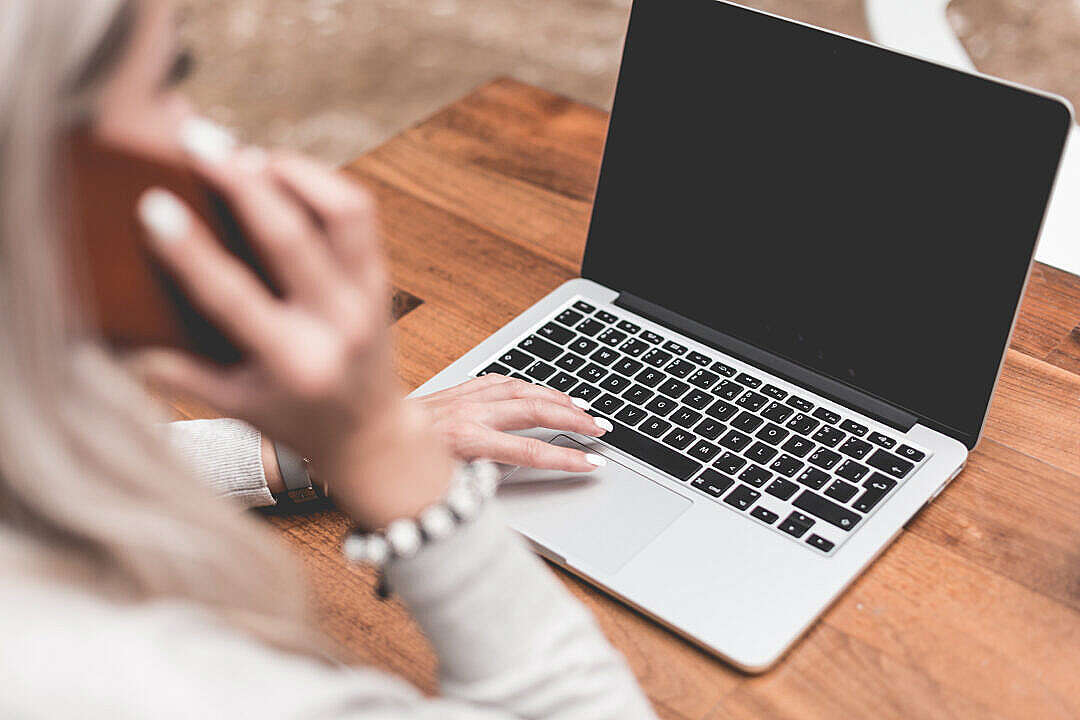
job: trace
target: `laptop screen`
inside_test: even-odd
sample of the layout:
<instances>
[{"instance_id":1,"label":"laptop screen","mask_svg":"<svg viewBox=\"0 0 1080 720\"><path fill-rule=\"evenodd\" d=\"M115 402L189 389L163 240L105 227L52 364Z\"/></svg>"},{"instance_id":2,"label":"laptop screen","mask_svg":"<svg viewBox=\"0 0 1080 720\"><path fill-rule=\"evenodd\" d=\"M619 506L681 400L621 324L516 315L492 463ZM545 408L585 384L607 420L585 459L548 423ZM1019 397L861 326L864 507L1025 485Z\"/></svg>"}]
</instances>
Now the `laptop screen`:
<instances>
[{"instance_id":1,"label":"laptop screen","mask_svg":"<svg viewBox=\"0 0 1080 720\"><path fill-rule=\"evenodd\" d=\"M715 0L636 0L632 13L583 266L583 276L639 297L812 369L909 411L924 423L972 445L984 419L1070 122L1067 106L1048 98Z\"/></svg>"}]
</instances>

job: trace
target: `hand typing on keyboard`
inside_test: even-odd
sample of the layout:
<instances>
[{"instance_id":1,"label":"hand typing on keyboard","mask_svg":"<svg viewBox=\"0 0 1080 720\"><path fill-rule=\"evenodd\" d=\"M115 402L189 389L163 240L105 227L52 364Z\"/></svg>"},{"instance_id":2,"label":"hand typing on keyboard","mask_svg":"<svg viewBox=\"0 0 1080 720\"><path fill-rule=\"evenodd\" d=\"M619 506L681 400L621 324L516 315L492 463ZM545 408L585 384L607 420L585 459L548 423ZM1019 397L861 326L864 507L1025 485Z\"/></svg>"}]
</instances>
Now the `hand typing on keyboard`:
<instances>
[{"instance_id":1,"label":"hand typing on keyboard","mask_svg":"<svg viewBox=\"0 0 1080 720\"><path fill-rule=\"evenodd\" d=\"M496 374L488 374L443 391L413 400L429 412L439 433L456 456L462 459L484 458L503 463L570 472L588 472L606 463L602 456L514 435L507 432L538 427L575 432L599 438L613 427L608 420L594 417L583 410L589 404L552 389Z\"/></svg>"}]
</instances>

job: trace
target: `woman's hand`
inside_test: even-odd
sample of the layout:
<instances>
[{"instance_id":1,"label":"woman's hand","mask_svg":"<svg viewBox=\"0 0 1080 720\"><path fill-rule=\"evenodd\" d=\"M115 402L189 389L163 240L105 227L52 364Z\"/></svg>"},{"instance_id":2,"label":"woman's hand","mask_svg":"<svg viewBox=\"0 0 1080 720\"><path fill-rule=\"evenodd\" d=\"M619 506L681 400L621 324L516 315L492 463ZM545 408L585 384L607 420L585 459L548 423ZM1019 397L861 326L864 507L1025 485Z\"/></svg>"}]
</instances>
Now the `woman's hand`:
<instances>
[{"instance_id":1,"label":"woman's hand","mask_svg":"<svg viewBox=\"0 0 1080 720\"><path fill-rule=\"evenodd\" d=\"M466 460L480 457L504 463L547 469L583 472L604 464L604 457L554 445L535 439L511 435L506 432L537 427L570 431L598 437L611 428L609 421L591 416L582 409L587 403L551 389L495 374L490 374L412 401L429 411L437 430L455 455Z\"/></svg>"},{"instance_id":2,"label":"woman's hand","mask_svg":"<svg viewBox=\"0 0 1080 720\"><path fill-rule=\"evenodd\" d=\"M361 188L342 176L294 155L267 156L259 151L236 152L197 128L187 136L197 169L223 193L284 296L275 297L250 269L233 256L174 194L152 189L141 200L138 214L150 233L152 249L202 313L245 351L245 361L236 368L222 368L180 352L169 350L144 351L136 361L136 368L155 385L199 399L226 413L247 420L272 437L311 457L339 503L358 520L372 525L418 511L444 493L452 468L452 458L419 409L405 404L393 369L389 330L389 290L377 243L372 202Z\"/></svg>"}]
</instances>

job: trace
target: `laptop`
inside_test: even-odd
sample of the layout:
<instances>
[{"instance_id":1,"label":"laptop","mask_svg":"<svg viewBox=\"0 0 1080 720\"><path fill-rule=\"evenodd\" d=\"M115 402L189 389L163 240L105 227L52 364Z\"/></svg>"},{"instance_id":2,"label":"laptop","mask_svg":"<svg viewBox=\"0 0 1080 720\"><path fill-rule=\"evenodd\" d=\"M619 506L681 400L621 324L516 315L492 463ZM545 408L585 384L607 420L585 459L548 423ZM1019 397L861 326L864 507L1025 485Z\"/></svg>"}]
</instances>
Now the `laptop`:
<instances>
[{"instance_id":1,"label":"laptop","mask_svg":"<svg viewBox=\"0 0 1080 720\"><path fill-rule=\"evenodd\" d=\"M608 464L587 476L505 467L499 496L511 524L544 556L746 672L768 669L922 509L956 477L981 435L1071 121L1071 108L1060 98L881 48L868 43L718 0L636 0L633 5L581 271L415 391L423 395L487 373L500 373L582 397L616 429L597 439L536 428L527 435L604 455Z\"/></svg>"}]
</instances>

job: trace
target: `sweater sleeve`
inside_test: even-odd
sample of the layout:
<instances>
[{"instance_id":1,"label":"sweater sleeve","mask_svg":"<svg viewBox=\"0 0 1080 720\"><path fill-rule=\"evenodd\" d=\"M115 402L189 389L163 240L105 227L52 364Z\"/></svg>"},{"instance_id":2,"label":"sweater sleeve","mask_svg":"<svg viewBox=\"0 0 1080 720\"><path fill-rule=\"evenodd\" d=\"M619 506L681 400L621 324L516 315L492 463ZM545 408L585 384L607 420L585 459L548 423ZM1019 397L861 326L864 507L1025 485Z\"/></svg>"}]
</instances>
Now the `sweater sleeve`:
<instances>
[{"instance_id":1,"label":"sweater sleeve","mask_svg":"<svg viewBox=\"0 0 1080 720\"><path fill-rule=\"evenodd\" d=\"M185 460L203 482L216 493L235 499L247 507L274 505L274 500L267 486L261 455L261 435L258 430L238 420L228 419L175 421L162 426L168 441Z\"/></svg>"}]
</instances>

